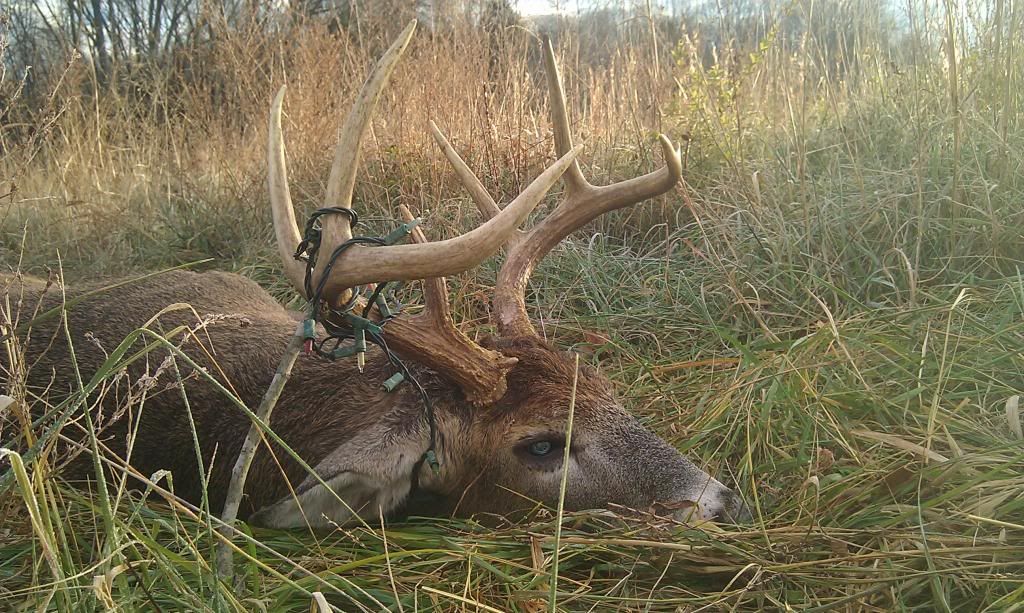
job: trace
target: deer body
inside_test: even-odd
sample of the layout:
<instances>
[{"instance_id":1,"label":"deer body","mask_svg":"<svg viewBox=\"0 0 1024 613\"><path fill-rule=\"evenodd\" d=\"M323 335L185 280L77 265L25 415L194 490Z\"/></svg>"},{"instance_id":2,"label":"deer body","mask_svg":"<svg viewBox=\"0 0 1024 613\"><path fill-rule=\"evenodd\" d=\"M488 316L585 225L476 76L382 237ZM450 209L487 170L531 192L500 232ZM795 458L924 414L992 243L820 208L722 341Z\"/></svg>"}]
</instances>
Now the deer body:
<instances>
[{"instance_id":1,"label":"deer body","mask_svg":"<svg viewBox=\"0 0 1024 613\"><path fill-rule=\"evenodd\" d=\"M323 526L397 511L415 485L434 496L437 505L420 511L465 514L502 513L557 503L564 466L567 471L565 509L599 508L611 503L642 509L656 502L673 504L686 517L741 519L748 513L737 495L682 456L623 409L604 376L538 338L526 313L524 291L536 262L575 229L607 211L628 206L672 189L681 180L681 155L666 137L660 139L667 164L659 171L609 186L590 186L576 163L553 49L545 45L557 160L505 208L499 208L433 123L433 134L487 222L447 242L429 243L418 228L412 232L413 244L343 248L352 236L350 215L323 216L319 259L309 258L310 285L303 265L292 258L301 242L288 189L282 130L283 87L272 104L268 148L269 183L274 226L286 278L331 322L341 321L336 307L349 301L351 287L369 282L423 279L424 311L387 320L382 336L423 387L435 410L437 472L422 461L432 439L423 399L408 382L389 394L380 386L396 369L381 350L368 352L365 372L359 373L353 360L330 361L300 355L269 422L275 433L312 468L312 474L276 443L260 444L247 480L241 516L273 527ZM256 284L234 274L178 272L156 276L73 301L84 289L68 288L67 322L78 367L87 381L117 343L142 325L166 331L185 324L194 331L177 339L183 352L249 407L256 408L299 321ZM174 493L196 504L206 496L214 513L220 511L234 464L250 426L250 418L202 376L161 348L129 364L120 388L98 391L94 420L104 426L102 442L146 478L162 470L172 471ZM328 184L325 208L350 209L360 143L376 100L414 30L411 23L374 68L344 126ZM480 346L452 323L444 275L469 269L504 246L508 249L491 304L496 337ZM28 341L29 395L77 389L70 351L57 318L34 324ZM61 305L59 293L39 282L10 277L8 291L26 321L40 299L44 309ZM552 185L562 178L566 197L550 215L525 232L518 228ZM570 403L576 408L568 462L564 457Z\"/></svg>"},{"instance_id":2,"label":"deer body","mask_svg":"<svg viewBox=\"0 0 1024 613\"><path fill-rule=\"evenodd\" d=\"M456 386L416 365L412 366L434 404L439 432L439 474L419 465L418 484L436 502L421 512L504 513L557 500L562 455L538 459L524 453L524 441L562 442L575 366L567 355L529 336L500 342L503 353L517 357L505 397L484 412L471 406ZM361 375L351 360L330 362L311 356L299 357L273 415L273 430L341 496L350 508L373 519L380 509L387 514L400 508L411 490L414 471L430 440L421 399L407 384L388 394L379 387L395 370L380 352L372 352ZM296 318L254 282L230 273L174 271L88 297L65 311L76 360L86 381L119 342L170 304L187 303L191 307L160 314L159 327L168 330L183 324L196 331L180 343L182 351L250 406L257 405L295 328ZM197 505L204 496L200 475L206 472L209 508L220 509L233 465L250 422L223 394L179 359L177 372L165 362L168 352L158 348L127 367L115 389L106 389L98 416L103 444L146 478L164 469L172 473L174 493ZM584 365L577 380L576 427L566 508L602 508L608 501L643 509L655 501L700 500L711 514L740 512L738 499L628 415L617 403L606 380ZM272 526L324 525L351 520L351 514L276 443L259 448L248 479L242 518L262 509L256 520ZM77 387L60 318L34 325L24 351L30 365L29 396L46 394L52 404ZM22 318L40 304L44 310L72 302L93 288L70 288L65 295L38 280L4 279L10 295L22 302ZM93 466L85 451L76 458L66 475L87 477ZM203 463L200 469L178 379L181 374ZM147 401L129 411L124 405L141 384L149 388ZM301 507L291 504L291 491L298 493Z\"/></svg>"},{"instance_id":3,"label":"deer body","mask_svg":"<svg viewBox=\"0 0 1024 613\"><path fill-rule=\"evenodd\" d=\"M296 319L256 284L240 276L216 272L198 273L177 271L107 291L67 310L75 357L86 381L119 342L170 304L187 303L195 310L178 310L159 316L159 326L167 331L182 324L196 329L202 318L212 320L181 344L184 352L251 407L257 406L294 329ZM272 421L275 432L312 465L390 413L392 420L407 414L410 427L423 415L418 398L404 390L384 396L375 387L381 360L371 359L364 377L358 376L354 363L299 359ZM137 436L132 446L131 463L145 478L162 469L172 470L174 492L193 503L201 500L202 492L191 427L174 370L164 363L168 351L157 349L127 368L127 378L119 383L122 399L132 386L153 385L144 404L135 413L110 422L101 439L121 458L126 458L128 432L138 418ZM177 365L186 390L209 481L210 506L216 512L221 506L233 463L248 429L250 419L217 389L179 360ZM30 365L30 395L49 391L51 404L76 387L67 343L58 318L33 326L25 354ZM284 475L264 447L258 453L251 473L246 506L257 509L288 495L287 481L297 487L305 477L302 467L276 445L274 451ZM44 309L61 306L61 294L54 286L43 295L41 282L27 281L23 304L33 307L41 295ZM100 423L122 408L112 392L107 392ZM70 288L66 295L69 302L91 288ZM91 470L91 462L76 462L73 474ZM11 296L19 296L18 286L12 287ZM326 436L308 436L312 432L322 432Z\"/></svg>"}]
</instances>

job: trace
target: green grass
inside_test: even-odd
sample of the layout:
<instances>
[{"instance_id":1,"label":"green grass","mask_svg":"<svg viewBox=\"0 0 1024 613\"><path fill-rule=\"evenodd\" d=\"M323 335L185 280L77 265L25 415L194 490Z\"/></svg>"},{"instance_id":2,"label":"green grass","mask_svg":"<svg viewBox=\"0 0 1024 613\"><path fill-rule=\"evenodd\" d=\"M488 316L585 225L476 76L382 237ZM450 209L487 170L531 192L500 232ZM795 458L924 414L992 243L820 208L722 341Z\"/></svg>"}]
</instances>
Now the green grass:
<instances>
[{"instance_id":1,"label":"green grass","mask_svg":"<svg viewBox=\"0 0 1024 613\"><path fill-rule=\"evenodd\" d=\"M1021 388L1023 283L1009 278L973 288L960 303L927 293L921 297L929 306L869 309L830 324L826 321L776 341L755 333L743 342L727 324L707 320L700 310L673 307L693 289L686 283L665 284L664 266L681 266L673 261L646 262L608 252L598 255L573 248L545 267L545 280L565 279L577 300L594 302L605 316L561 318L555 327L568 342L577 328L609 331L609 342L596 354L632 407L666 437L732 478L756 504L759 520L748 528L709 532L678 527L650 517L621 518L606 513L566 515L563 526L558 599L564 609L672 610L680 606L736 606L741 609L874 606L928 611L943 601L958 610L1008 610L1022 598L1024 450L1009 432L1003 403ZM111 599L127 608L196 609L221 599L221 607L251 609L259 599L271 610L306 610L311 591L320 591L344 610L396 607L450 610L463 598L501 609L529 610L529 601L544 601L555 526L548 512L516 525L487 527L465 520L416 519L380 530L357 528L317 537L299 532L255 531L258 543L239 540L244 591L217 585L209 565L213 538L206 523L184 510L122 497L114 507L114 533L103 528L99 501L51 482L27 491L40 497L63 577L58 594L72 602L99 602L94 579L104 550L120 552L119 578L111 582ZM43 542L21 531L5 536L0 574L10 602L41 599L54 572L43 560ZM617 285L587 284L562 275L594 259ZM687 360L719 358L723 365L687 365ZM545 558L538 564L533 557L533 542Z\"/></svg>"},{"instance_id":2,"label":"green grass","mask_svg":"<svg viewBox=\"0 0 1024 613\"><path fill-rule=\"evenodd\" d=\"M736 66L694 62L698 49L680 43L655 92L663 131L689 134L685 188L637 209L608 215L555 251L533 275L528 302L542 332L602 368L633 412L752 501L756 519L750 527L698 530L618 509L565 515L560 532L557 608L568 611L783 610L1024 611L1024 442L1019 437L1020 417L1006 407L1024 391L1024 136L1021 118L1020 7L1014 5L1000 29L968 12L955 17L975 38L955 41L955 71L942 51L947 30L941 17L922 18L897 55L865 43L843 80L826 70L823 42L811 36L800 47L772 32ZM216 520L176 502L147 502L118 488L107 502L68 487L52 474L51 456L26 457L24 477L0 491L0 608L305 611L317 591L342 610L539 611L547 608L556 530L554 511L542 510L518 523L428 518L321 534L259 530L236 540L240 587L218 584L212 569ZM213 257L202 266L239 271L290 301L271 241L259 128L243 134L203 123L216 136L198 144L184 137L182 125L143 123L123 135L76 109L73 99L57 131L27 162L12 154L3 165L22 187L3 204L0 249L5 264L36 274L60 260L68 278L126 275ZM400 75L381 117L400 117L368 147L356 201L368 217L392 218L397 201L427 212L427 234L436 239L473 225L472 206L409 119L432 95L463 111L479 98L472 84L446 91L444 59L426 65L442 85L425 92L415 72ZM495 194L510 195L544 163L549 149L538 93L526 86L512 97L486 102L490 132L468 111L464 125L446 116L454 141ZM577 86L591 97L579 129L592 137L583 162L597 184L653 168L648 112L608 102L611 74L580 71ZM287 127L296 201L308 211L319 196L329 155L317 89L328 70L307 62L292 70L313 85L296 84ZM483 322L496 261L451 281L456 316L464 322ZM445 56L440 39L413 52L425 61ZM642 83L647 68L630 62L621 79ZM786 4L780 13L803 16L803 6ZM26 434L16 428L3 430L3 442ZM5 338L5 349L17 356L16 338ZM210 109L199 108L192 121L205 122ZM310 33L307 48L326 43ZM513 58L509 75L526 68Z\"/></svg>"}]
</instances>

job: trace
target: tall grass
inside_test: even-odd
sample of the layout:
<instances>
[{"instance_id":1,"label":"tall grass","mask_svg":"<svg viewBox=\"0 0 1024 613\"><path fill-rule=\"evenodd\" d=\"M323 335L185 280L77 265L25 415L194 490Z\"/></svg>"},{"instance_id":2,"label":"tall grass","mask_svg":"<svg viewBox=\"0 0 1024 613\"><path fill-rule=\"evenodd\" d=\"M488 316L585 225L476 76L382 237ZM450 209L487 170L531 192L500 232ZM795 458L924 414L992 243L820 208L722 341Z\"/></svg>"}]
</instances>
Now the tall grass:
<instances>
[{"instance_id":1,"label":"tall grass","mask_svg":"<svg viewBox=\"0 0 1024 613\"><path fill-rule=\"evenodd\" d=\"M550 575L558 517L544 510L522 523L485 527L471 520L425 519L318 535L261 530L235 542L242 554L241 589L217 583L211 567L216 520L171 498L161 505L121 491L108 502L64 486L49 450L18 462L0 501L0 603L56 608L307 610L314 591L342 610L542 610L553 590L562 610L1021 610L1024 604L1024 449L1013 401L1024 389L1024 148L1020 2L910 2L902 6L862 1L779 3L760 21L732 13L693 15L683 30L657 20L657 51L646 34L601 47L594 32L565 28L556 41L588 176L599 184L655 167L654 131L686 139L686 186L653 203L602 218L544 261L531 282L530 306L544 333L602 366L630 407L669 440L738 488L754 505L757 521L747 528L695 530L623 508L561 517L557 583ZM61 263L67 277L120 275L212 258L208 266L237 270L291 301L273 250L265 185L265 117L271 91L288 82L285 133L295 200L307 212L318 204L339 119L392 25L384 21L351 37L311 23L269 32L226 28L200 57L206 79L181 88L185 65L135 76L140 87L97 91L87 61L74 61L51 78L55 94L40 110L16 109L32 124L3 131L0 244L4 263L34 274ZM477 223L471 206L425 134L427 119L435 119L498 199L508 200L553 156L535 39L518 27L490 37L469 22L417 37L377 113L355 199L365 218L392 218L399 202L426 216L432 237L445 237ZM468 322L486 317L481 290L495 275L491 263L452 282L457 315ZM25 421L0 433L21 448L39 434ZM25 392L10 388L9 416L25 415ZM18 335L6 335L5 349L17 365Z\"/></svg>"}]
</instances>

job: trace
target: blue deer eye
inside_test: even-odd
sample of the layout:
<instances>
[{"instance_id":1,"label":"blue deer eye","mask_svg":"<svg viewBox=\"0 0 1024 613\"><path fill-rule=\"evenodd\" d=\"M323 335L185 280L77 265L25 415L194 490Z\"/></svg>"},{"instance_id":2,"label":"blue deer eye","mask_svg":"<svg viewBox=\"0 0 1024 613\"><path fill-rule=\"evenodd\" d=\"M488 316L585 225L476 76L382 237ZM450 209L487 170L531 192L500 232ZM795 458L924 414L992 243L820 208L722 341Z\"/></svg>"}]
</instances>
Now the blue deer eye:
<instances>
[{"instance_id":1,"label":"blue deer eye","mask_svg":"<svg viewBox=\"0 0 1024 613\"><path fill-rule=\"evenodd\" d=\"M530 453L535 456L544 456L549 454L554 448L553 444L549 441L545 440L531 442L528 449Z\"/></svg>"},{"instance_id":2,"label":"blue deer eye","mask_svg":"<svg viewBox=\"0 0 1024 613\"><path fill-rule=\"evenodd\" d=\"M520 441L511 449L518 460L532 470L556 470L561 463L566 445L565 438L559 433L553 432L535 434L530 438Z\"/></svg>"}]
</instances>

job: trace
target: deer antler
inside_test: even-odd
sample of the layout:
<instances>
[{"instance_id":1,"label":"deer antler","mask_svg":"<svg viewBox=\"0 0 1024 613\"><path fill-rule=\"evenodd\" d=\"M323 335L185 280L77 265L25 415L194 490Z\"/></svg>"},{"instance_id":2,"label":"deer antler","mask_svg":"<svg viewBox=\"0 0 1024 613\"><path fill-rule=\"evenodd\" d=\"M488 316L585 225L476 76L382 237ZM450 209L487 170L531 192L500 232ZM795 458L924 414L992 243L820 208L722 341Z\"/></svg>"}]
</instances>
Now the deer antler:
<instances>
[{"instance_id":1,"label":"deer antler","mask_svg":"<svg viewBox=\"0 0 1024 613\"><path fill-rule=\"evenodd\" d=\"M461 388L466 399L476 405L488 405L500 399L506 391L505 375L517 362L517 358L508 358L497 352L482 347L471 340L456 327L451 316L446 280L442 276L423 280L423 295L424 309L417 315L402 315L388 322L385 329L389 347L400 355L415 356L419 362L445 375ZM420 228L416 227L412 232L412 239L420 245L428 242ZM402 217L407 223L414 217L406 207L400 206Z\"/></svg>"},{"instance_id":2,"label":"deer antler","mask_svg":"<svg viewBox=\"0 0 1024 613\"><path fill-rule=\"evenodd\" d=\"M340 254L331 268L326 265L330 255L353 236L348 215L322 216L320 254L324 254L312 274L313 288L322 285L321 297L333 307L348 301L352 287L373 282L425 279L426 310L418 316L400 316L388 323L386 338L392 349L442 374L460 386L469 401L486 405L505 394L505 374L516 362L476 344L456 329L450 318L444 276L470 270L503 246L575 159L578 149L568 148L559 160L539 175L518 197L478 227L452 239L428 243L421 232L415 230L412 244L370 247L354 245ZM412 21L380 59L359 94L342 129L330 175L324 206L350 209L360 146L378 98L416 28ZM301 241L288 186L281 122L284 86L272 102L268 140L268 166L270 197L276 236L285 274L296 290L305 296L305 267L292 257ZM488 196L480 183L465 166L455 170L475 199ZM434 125L435 136L447 143ZM403 215L411 220L411 215L403 208Z\"/></svg>"},{"instance_id":3,"label":"deer antler","mask_svg":"<svg viewBox=\"0 0 1024 613\"><path fill-rule=\"evenodd\" d=\"M528 231L514 240L498 276L494 294L492 316L500 334L510 336L536 334L525 308L526 285L535 266L551 249L571 233L604 213L635 204L667 192L680 182L682 174L681 152L662 134L660 140L666 165L651 173L607 186L594 186L587 181L574 158L564 176L564 198L554 211ZM562 156L573 150L572 139L566 108L565 98L553 49L549 39L543 42L556 152ZM485 216L488 209L477 204Z\"/></svg>"},{"instance_id":4,"label":"deer antler","mask_svg":"<svg viewBox=\"0 0 1024 613\"><path fill-rule=\"evenodd\" d=\"M565 155L542 173L516 198L497 215L473 230L444 241L376 247L355 246L341 254L323 285L323 297L334 306L345 302L350 288L371 282L415 280L449 275L469 270L497 251L512 235L575 158L576 150L566 150ZM325 206L350 209L360 145L367 129L372 111L389 77L415 29L415 22L411 22L378 62L351 109L341 133L328 185ZM285 262L285 273L296 288L304 287L303 266L290 260L300 240L288 189L281 123L281 110L284 92L283 86L273 101L270 120L268 154L270 192L279 250ZM322 217L321 253L329 254L352 237L349 219L342 214ZM322 264L313 274L313 285L318 286L327 268Z\"/></svg>"}]
</instances>

